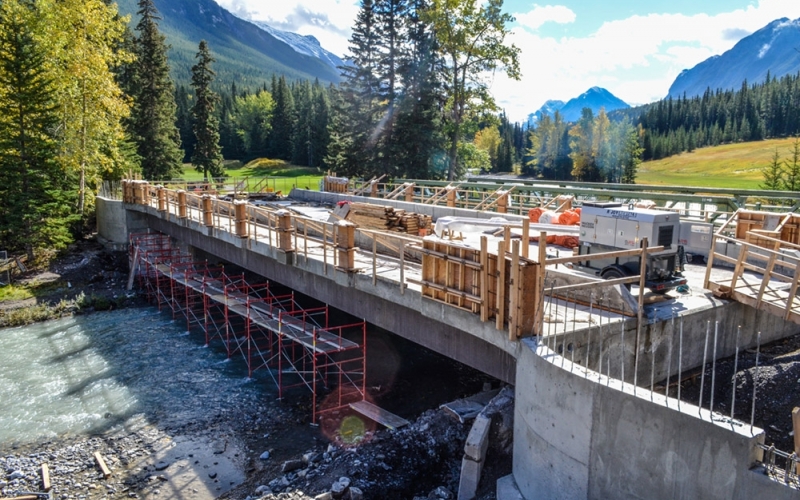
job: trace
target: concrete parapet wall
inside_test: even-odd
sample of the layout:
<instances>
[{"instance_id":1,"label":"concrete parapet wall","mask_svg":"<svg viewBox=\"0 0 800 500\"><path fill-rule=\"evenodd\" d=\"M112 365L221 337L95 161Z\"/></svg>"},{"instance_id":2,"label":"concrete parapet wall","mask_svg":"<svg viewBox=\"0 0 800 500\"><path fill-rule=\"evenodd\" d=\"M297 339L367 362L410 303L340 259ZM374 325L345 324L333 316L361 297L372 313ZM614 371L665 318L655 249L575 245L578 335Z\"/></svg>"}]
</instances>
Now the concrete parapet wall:
<instances>
[{"instance_id":1,"label":"concrete parapet wall","mask_svg":"<svg viewBox=\"0 0 800 500\"><path fill-rule=\"evenodd\" d=\"M525 499L607 499L616 498L742 500L753 498L796 499L796 491L750 470L759 454L757 443L764 438L759 428L751 434L749 425L733 426L729 423L711 422L707 410L699 419L697 407L682 402L680 412L674 399L667 408L664 396L654 394L652 403L649 391L638 389L635 396L631 384L623 384L577 367L571 372L568 360L563 360L531 339L525 339L517 361L513 470L514 479Z\"/></svg>"},{"instance_id":2,"label":"concrete parapet wall","mask_svg":"<svg viewBox=\"0 0 800 500\"><path fill-rule=\"evenodd\" d=\"M435 220L441 217L451 216L489 219L495 217L501 217L511 222L521 222L527 217L511 214L503 214L492 211L479 211L471 209L454 208L401 201L344 194L304 190L294 188L288 197L296 200L313 203L334 204L340 201L350 201L354 202L378 204L430 216Z\"/></svg>"}]
</instances>

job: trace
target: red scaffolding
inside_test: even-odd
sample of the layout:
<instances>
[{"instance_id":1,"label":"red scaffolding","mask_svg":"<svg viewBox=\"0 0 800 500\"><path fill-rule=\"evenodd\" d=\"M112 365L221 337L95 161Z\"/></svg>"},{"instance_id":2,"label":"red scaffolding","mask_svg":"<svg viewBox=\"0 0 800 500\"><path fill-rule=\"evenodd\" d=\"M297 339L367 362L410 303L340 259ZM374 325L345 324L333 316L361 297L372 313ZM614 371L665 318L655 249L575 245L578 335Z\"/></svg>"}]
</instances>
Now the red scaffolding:
<instances>
[{"instance_id":1,"label":"red scaffolding","mask_svg":"<svg viewBox=\"0 0 800 500\"><path fill-rule=\"evenodd\" d=\"M174 319L185 318L188 331L195 327L202 327L207 345L216 340L221 341L229 357L240 354L247 365L248 377L258 370L266 370L276 384L280 399L292 387L306 387L312 394L312 419L315 423L322 415L365 400L366 340L366 323L362 321L343 325L331 325L328 306L304 308L295 299L294 293L275 295L267 282L251 284L244 275L227 275L222 267L209 266L207 262L199 262L172 246L169 236L156 233L130 235L130 267L136 271L140 287L153 304L170 309Z\"/></svg>"}]
</instances>

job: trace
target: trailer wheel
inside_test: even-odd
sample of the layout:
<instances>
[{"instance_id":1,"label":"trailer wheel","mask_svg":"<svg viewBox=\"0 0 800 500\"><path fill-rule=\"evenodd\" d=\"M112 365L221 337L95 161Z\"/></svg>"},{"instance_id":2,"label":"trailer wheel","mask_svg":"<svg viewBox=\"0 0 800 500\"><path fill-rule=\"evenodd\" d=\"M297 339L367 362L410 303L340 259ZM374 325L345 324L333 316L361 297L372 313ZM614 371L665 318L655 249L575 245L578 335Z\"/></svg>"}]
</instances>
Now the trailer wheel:
<instances>
[{"instance_id":1,"label":"trailer wheel","mask_svg":"<svg viewBox=\"0 0 800 500\"><path fill-rule=\"evenodd\" d=\"M620 267L616 266L609 266L602 270L601 275L602 278L608 280L626 277L629 275L625 270ZM630 290L631 284L629 283L624 285L626 289Z\"/></svg>"}]
</instances>

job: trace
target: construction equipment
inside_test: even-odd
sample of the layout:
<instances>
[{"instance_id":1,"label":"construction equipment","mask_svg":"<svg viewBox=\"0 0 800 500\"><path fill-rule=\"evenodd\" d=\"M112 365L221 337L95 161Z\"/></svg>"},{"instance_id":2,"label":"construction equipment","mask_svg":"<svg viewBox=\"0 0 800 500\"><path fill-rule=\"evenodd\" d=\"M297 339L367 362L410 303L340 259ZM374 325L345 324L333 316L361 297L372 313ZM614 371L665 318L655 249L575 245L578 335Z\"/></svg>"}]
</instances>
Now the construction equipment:
<instances>
[{"instance_id":1,"label":"construction equipment","mask_svg":"<svg viewBox=\"0 0 800 500\"><path fill-rule=\"evenodd\" d=\"M685 284L687 280L676 271L679 252L680 216L673 212L639 208L632 204L625 206L619 203L584 203L581 210L581 222L579 254L588 256L598 253L639 249L646 237L649 246L664 246L663 250L647 254L645 285L658 294ZM640 255L623 257L581 260L579 266L585 271L592 272L606 279L613 279L639 275L641 267Z\"/></svg>"}]
</instances>

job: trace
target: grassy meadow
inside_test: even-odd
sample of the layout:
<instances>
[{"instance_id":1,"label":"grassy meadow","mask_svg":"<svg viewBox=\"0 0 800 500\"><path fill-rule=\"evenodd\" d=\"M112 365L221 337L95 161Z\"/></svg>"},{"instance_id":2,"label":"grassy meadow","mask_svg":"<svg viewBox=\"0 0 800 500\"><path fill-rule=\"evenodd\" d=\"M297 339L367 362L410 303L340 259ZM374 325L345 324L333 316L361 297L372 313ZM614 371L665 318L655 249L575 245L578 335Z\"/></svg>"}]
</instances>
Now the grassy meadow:
<instances>
[{"instance_id":1,"label":"grassy meadow","mask_svg":"<svg viewBox=\"0 0 800 500\"><path fill-rule=\"evenodd\" d=\"M780 160L788 160L795 138L786 138L724 145L697 149L693 152L670 157L655 161L641 163L636 180L637 184L671 185L728 188L760 189L763 179L762 170L769 165L777 147Z\"/></svg>"},{"instance_id":2,"label":"grassy meadow","mask_svg":"<svg viewBox=\"0 0 800 500\"><path fill-rule=\"evenodd\" d=\"M255 184L265 178L270 178L264 184L275 192L280 191L284 194L288 194L293 187L306 188L313 190L319 190L319 182L323 175L322 171L316 168L304 167L291 164L282 160L259 158L244 164L238 161L226 161L224 166L228 182L236 182L249 177L248 190L255 190ZM191 164L184 164L184 180L190 182L203 180L203 174L196 171Z\"/></svg>"}]
</instances>

